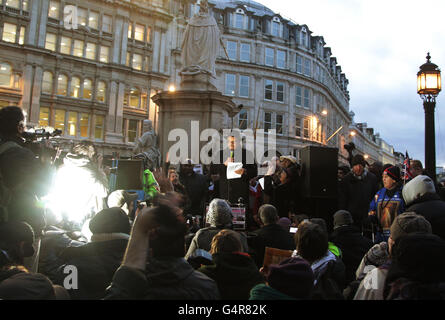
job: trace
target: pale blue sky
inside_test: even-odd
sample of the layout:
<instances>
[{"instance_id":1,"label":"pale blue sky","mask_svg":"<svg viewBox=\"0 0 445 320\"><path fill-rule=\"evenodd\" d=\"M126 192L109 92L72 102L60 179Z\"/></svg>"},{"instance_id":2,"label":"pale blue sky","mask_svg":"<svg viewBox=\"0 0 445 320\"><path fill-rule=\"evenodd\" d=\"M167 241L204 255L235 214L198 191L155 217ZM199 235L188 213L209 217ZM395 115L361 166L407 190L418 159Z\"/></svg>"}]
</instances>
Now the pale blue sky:
<instances>
[{"instance_id":1,"label":"pale blue sky","mask_svg":"<svg viewBox=\"0 0 445 320\"><path fill-rule=\"evenodd\" d=\"M350 108L356 113L355 122L366 122L398 151L404 153L407 148L410 156L424 161L424 114L422 101L416 92L416 76L420 65L424 63L427 52L431 52L432 62L438 65L441 69L445 68L445 28L443 24L443 14L445 10L445 0L314 0L306 1L284 0L259 0L257 1L299 24L306 24L314 34L323 36L327 46L331 47L333 54L349 80ZM445 166L445 92L441 92L437 100L436 111L436 149L438 166Z\"/></svg>"}]
</instances>

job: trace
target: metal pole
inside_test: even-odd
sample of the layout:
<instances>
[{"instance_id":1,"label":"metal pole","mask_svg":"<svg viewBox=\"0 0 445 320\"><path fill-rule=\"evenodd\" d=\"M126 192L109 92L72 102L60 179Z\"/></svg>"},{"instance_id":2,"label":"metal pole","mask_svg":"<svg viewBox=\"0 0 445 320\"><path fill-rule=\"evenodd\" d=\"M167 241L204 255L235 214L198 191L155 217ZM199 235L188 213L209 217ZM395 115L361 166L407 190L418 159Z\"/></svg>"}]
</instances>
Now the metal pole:
<instances>
[{"instance_id":1,"label":"metal pole","mask_svg":"<svg viewBox=\"0 0 445 320\"><path fill-rule=\"evenodd\" d=\"M429 176L433 179L434 183L436 183L436 158L435 135L435 121L434 117L435 109L436 102L434 97L426 97L424 101L425 119L425 168Z\"/></svg>"}]
</instances>

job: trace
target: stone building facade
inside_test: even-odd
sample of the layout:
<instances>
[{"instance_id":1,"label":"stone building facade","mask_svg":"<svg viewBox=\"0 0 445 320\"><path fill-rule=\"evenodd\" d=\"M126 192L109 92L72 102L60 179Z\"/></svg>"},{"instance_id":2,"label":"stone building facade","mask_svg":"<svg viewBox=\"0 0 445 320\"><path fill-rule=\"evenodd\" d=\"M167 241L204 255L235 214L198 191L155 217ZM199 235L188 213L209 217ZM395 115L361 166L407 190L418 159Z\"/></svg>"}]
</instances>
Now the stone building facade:
<instances>
[{"instance_id":1,"label":"stone building facade","mask_svg":"<svg viewBox=\"0 0 445 320\"><path fill-rule=\"evenodd\" d=\"M179 87L181 43L187 20L199 9L195 0L0 0L0 107L17 104L27 112L29 126L53 127L62 130L61 144L67 147L83 139L93 141L104 154L116 152L123 156L129 156L134 142L142 133L142 121L147 118L153 121L155 130L163 124L158 122L158 108L150 98L158 92L173 86ZM225 120L230 128L275 129L277 133L277 148L281 153L298 155L298 150L307 145L325 145L339 148L339 162L346 162L347 153L342 146L350 140L350 127L354 124L349 104L348 80L321 36L314 36L307 25L300 25L286 19L254 1L210 0L210 7L221 29L227 54L222 50L216 66L219 91L233 98L234 103L244 106L236 117ZM364 139L376 150L369 154L373 158L391 156L391 152L381 153L382 146L369 135L363 135Z\"/></svg>"}]
</instances>

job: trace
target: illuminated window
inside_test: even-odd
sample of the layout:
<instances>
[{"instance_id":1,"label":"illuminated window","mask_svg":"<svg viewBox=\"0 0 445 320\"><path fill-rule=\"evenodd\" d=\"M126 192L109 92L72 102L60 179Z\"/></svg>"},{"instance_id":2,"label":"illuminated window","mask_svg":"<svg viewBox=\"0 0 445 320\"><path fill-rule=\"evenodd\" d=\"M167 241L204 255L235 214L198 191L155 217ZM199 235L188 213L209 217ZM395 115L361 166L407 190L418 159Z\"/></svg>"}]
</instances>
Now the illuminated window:
<instances>
[{"instance_id":1,"label":"illuminated window","mask_svg":"<svg viewBox=\"0 0 445 320\"><path fill-rule=\"evenodd\" d=\"M248 114L247 110L241 110L239 114L238 120L238 125L239 129L244 130L246 130L248 125Z\"/></svg>"},{"instance_id":2,"label":"illuminated window","mask_svg":"<svg viewBox=\"0 0 445 320\"><path fill-rule=\"evenodd\" d=\"M151 29L149 26L147 29L147 34L146 39L147 43L150 43L151 41Z\"/></svg>"},{"instance_id":3,"label":"illuminated window","mask_svg":"<svg viewBox=\"0 0 445 320\"><path fill-rule=\"evenodd\" d=\"M133 88L130 90L129 101L129 106L132 107L139 108L140 104L140 96L141 96L140 92L137 88Z\"/></svg>"},{"instance_id":4,"label":"illuminated window","mask_svg":"<svg viewBox=\"0 0 445 320\"><path fill-rule=\"evenodd\" d=\"M233 96L235 95L236 87L236 75L234 74L226 74L225 81L225 95Z\"/></svg>"},{"instance_id":5,"label":"illuminated window","mask_svg":"<svg viewBox=\"0 0 445 320\"><path fill-rule=\"evenodd\" d=\"M9 87L11 86L11 82L12 70L10 65L9 64L1 63L0 66L0 86L4 86Z\"/></svg>"},{"instance_id":6,"label":"illuminated window","mask_svg":"<svg viewBox=\"0 0 445 320\"><path fill-rule=\"evenodd\" d=\"M98 89L96 95L96 100L100 102L105 102L106 90L106 86L105 82L101 81L99 81L98 84Z\"/></svg>"},{"instance_id":7,"label":"illuminated window","mask_svg":"<svg viewBox=\"0 0 445 320\"><path fill-rule=\"evenodd\" d=\"M127 134L128 142L134 142L136 141L137 133L137 120L128 120L128 125Z\"/></svg>"},{"instance_id":8,"label":"illuminated window","mask_svg":"<svg viewBox=\"0 0 445 320\"><path fill-rule=\"evenodd\" d=\"M265 64L268 66L274 66L274 49L266 47L265 52Z\"/></svg>"},{"instance_id":9,"label":"illuminated window","mask_svg":"<svg viewBox=\"0 0 445 320\"><path fill-rule=\"evenodd\" d=\"M132 64L132 68L138 70L142 70L142 56L139 54L133 54Z\"/></svg>"},{"instance_id":10,"label":"illuminated window","mask_svg":"<svg viewBox=\"0 0 445 320\"><path fill-rule=\"evenodd\" d=\"M18 9L20 9L20 0L7 0L6 2L6 6Z\"/></svg>"},{"instance_id":11,"label":"illuminated window","mask_svg":"<svg viewBox=\"0 0 445 320\"><path fill-rule=\"evenodd\" d=\"M46 35L45 49L52 50L50 51L55 51L56 49L56 34L48 33Z\"/></svg>"},{"instance_id":12,"label":"illuminated window","mask_svg":"<svg viewBox=\"0 0 445 320\"><path fill-rule=\"evenodd\" d=\"M130 67L130 59L131 55L130 52L127 52L126 57L126 66Z\"/></svg>"},{"instance_id":13,"label":"illuminated window","mask_svg":"<svg viewBox=\"0 0 445 320\"><path fill-rule=\"evenodd\" d=\"M17 42L21 45L25 44L24 43L24 40L26 29L23 25L21 28L20 26L19 38L19 42Z\"/></svg>"},{"instance_id":14,"label":"illuminated window","mask_svg":"<svg viewBox=\"0 0 445 320\"><path fill-rule=\"evenodd\" d=\"M310 123L309 118L305 118L304 120L303 127L303 137L307 139L309 138L309 127Z\"/></svg>"},{"instance_id":15,"label":"illuminated window","mask_svg":"<svg viewBox=\"0 0 445 320\"><path fill-rule=\"evenodd\" d=\"M55 119L54 128L62 131L62 134L65 134L65 118L66 114L65 110L55 110Z\"/></svg>"},{"instance_id":16,"label":"illuminated window","mask_svg":"<svg viewBox=\"0 0 445 320\"><path fill-rule=\"evenodd\" d=\"M85 113L81 113L80 118L80 137L84 138L88 138L89 136L89 114Z\"/></svg>"},{"instance_id":17,"label":"illuminated window","mask_svg":"<svg viewBox=\"0 0 445 320\"><path fill-rule=\"evenodd\" d=\"M267 80L266 78L265 83L265 95L264 99L267 100L272 100L273 98L273 81L271 80Z\"/></svg>"},{"instance_id":18,"label":"illuminated window","mask_svg":"<svg viewBox=\"0 0 445 320\"><path fill-rule=\"evenodd\" d=\"M98 30L99 17L99 13L94 11L90 11L89 18L89 22L88 24L90 28Z\"/></svg>"},{"instance_id":19,"label":"illuminated window","mask_svg":"<svg viewBox=\"0 0 445 320\"><path fill-rule=\"evenodd\" d=\"M5 21L4 25L3 30L2 40L8 42L12 42L13 44L16 40L16 35L17 27L15 24L7 23Z\"/></svg>"},{"instance_id":20,"label":"illuminated window","mask_svg":"<svg viewBox=\"0 0 445 320\"><path fill-rule=\"evenodd\" d=\"M59 19L60 8L60 4L59 1L55 1L51 0L49 3L48 14L49 17L55 19Z\"/></svg>"},{"instance_id":21,"label":"illuminated window","mask_svg":"<svg viewBox=\"0 0 445 320\"><path fill-rule=\"evenodd\" d=\"M103 16L102 23L102 31L104 32L111 33L112 27L112 17L104 14Z\"/></svg>"},{"instance_id":22,"label":"illuminated window","mask_svg":"<svg viewBox=\"0 0 445 320\"><path fill-rule=\"evenodd\" d=\"M83 57L84 43L83 41L79 40L74 40L74 42L73 55L79 57Z\"/></svg>"},{"instance_id":23,"label":"illuminated window","mask_svg":"<svg viewBox=\"0 0 445 320\"><path fill-rule=\"evenodd\" d=\"M96 56L96 45L97 44L88 42L86 48L86 58L89 59L94 60Z\"/></svg>"},{"instance_id":24,"label":"illuminated window","mask_svg":"<svg viewBox=\"0 0 445 320\"><path fill-rule=\"evenodd\" d=\"M98 140L103 140L104 128L104 117L102 116L96 115L95 118L95 139Z\"/></svg>"},{"instance_id":25,"label":"illuminated window","mask_svg":"<svg viewBox=\"0 0 445 320\"><path fill-rule=\"evenodd\" d=\"M242 97L248 98L249 96L249 84L250 80L249 76L245 76L241 75L240 78L239 92L239 96Z\"/></svg>"},{"instance_id":26,"label":"illuminated window","mask_svg":"<svg viewBox=\"0 0 445 320\"><path fill-rule=\"evenodd\" d=\"M89 79L85 79L83 85L83 98L86 99L91 100L92 96L92 81Z\"/></svg>"},{"instance_id":27,"label":"illuminated window","mask_svg":"<svg viewBox=\"0 0 445 320\"><path fill-rule=\"evenodd\" d=\"M49 108L45 107L41 107L39 113L39 126L42 127L48 127L49 125Z\"/></svg>"},{"instance_id":28,"label":"illuminated window","mask_svg":"<svg viewBox=\"0 0 445 320\"><path fill-rule=\"evenodd\" d=\"M23 0L22 3L22 7L23 11L28 11L28 0Z\"/></svg>"},{"instance_id":29,"label":"illuminated window","mask_svg":"<svg viewBox=\"0 0 445 320\"><path fill-rule=\"evenodd\" d=\"M81 26L86 26L87 24L87 19L88 13L86 9L78 7L80 8L77 9L78 17L78 24L83 25Z\"/></svg>"},{"instance_id":30,"label":"illuminated window","mask_svg":"<svg viewBox=\"0 0 445 320\"><path fill-rule=\"evenodd\" d=\"M100 58L99 56L100 62L107 63L109 62L109 47L105 46L101 46L100 49Z\"/></svg>"},{"instance_id":31,"label":"illuminated window","mask_svg":"<svg viewBox=\"0 0 445 320\"><path fill-rule=\"evenodd\" d=\"M136 24L135 27L135 33L134 37L136 41L137 40L143 42L144 40L144 26L142 25Z\"/></svg>"},{"instance_id":32,"label":"illuminated window","mask_svg":"<svg viewBox=\"0 0 445 320\"><path fill-rule=\"evenodd\" d=\"M80 79L77 77L72 77L71 81L70 92L70 96L75 98L79 98L80 96Z\"/></svg>"},{"instance_id":33,"label":"illuminated window","mask_svg":"<svg viewBox=\"0 0 445 320\"><path fill-rule=\"evenodd\" d=\"M71 136L76 136L77 128L77 112L69 112L68 115L68 135Z\"/></svg>"},{"instance_id":34,"label":"illuminated window","mask_svg":"<svg viewBox=\"0 0 445 320\"><path fill-rule=\"evenodd\" d=\"M61 45L60 52L64 54L70 55L71 53L71 45L72 41L71 38L62 36L61 41Z\"/></svg>"},{"instance_id":35,"label":"illuminated window","mask_svg":"<svg viewBox=\"0 0 445 320\"><path fill-rule=\"evenodd\" d=\"M59 95L66 96L67 94L68 81L67 76L62 74L63 75L59 75L58 79L57 88L57 94Z\"/></svg>"},{"instance_id":36,"label":"illuminated window","mask_svg":"<svg viewBox=\"0 0 445 320\"><path fill-rule=\"evenodd\" d=\"M53 75L51 72L45 71L43 75L42 84L42 93L51 94L52 94L53 86Z\"/></svg>"},{"instance_id":37,"label":"illuminated window","mask_svg":"<svg viewBox=\"0 0 445 320\"><path fill-rule=\"evenodd\" d=\"M132 39L133 38L132 31L132 23L129 23L128 30L128 38Z\"/></svg>"}]
</instances>

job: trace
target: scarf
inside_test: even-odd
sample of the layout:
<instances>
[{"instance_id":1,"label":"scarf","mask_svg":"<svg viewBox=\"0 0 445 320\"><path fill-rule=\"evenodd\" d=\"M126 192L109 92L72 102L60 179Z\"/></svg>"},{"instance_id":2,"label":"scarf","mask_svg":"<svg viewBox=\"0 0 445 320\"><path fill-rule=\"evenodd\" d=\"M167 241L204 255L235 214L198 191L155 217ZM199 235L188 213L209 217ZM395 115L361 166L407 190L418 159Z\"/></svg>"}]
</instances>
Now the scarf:
<instances>
[{"instance_id":1,"label":"scarf","mask_svg":"<svg viewBox=\"0 0 445 320\"><path fill-rule=\"evenodd\" d=\"M285 294L267 285L263 284L259 284L252 288L252 289L250 293L250 297L249 300L296 300L296 299Z\"/></svg>"}]
</instances>

